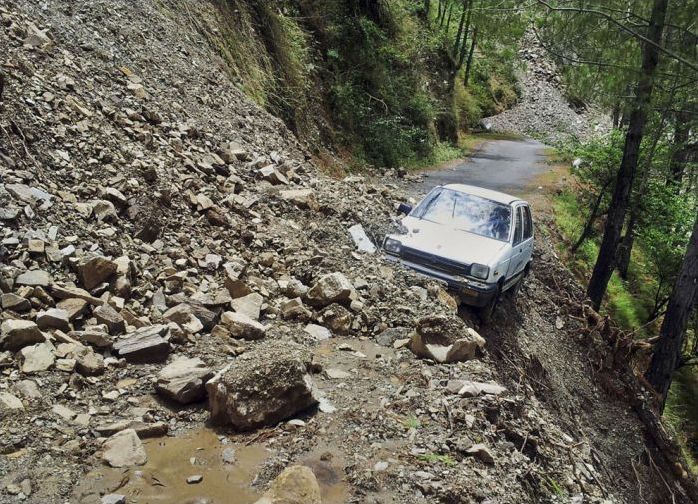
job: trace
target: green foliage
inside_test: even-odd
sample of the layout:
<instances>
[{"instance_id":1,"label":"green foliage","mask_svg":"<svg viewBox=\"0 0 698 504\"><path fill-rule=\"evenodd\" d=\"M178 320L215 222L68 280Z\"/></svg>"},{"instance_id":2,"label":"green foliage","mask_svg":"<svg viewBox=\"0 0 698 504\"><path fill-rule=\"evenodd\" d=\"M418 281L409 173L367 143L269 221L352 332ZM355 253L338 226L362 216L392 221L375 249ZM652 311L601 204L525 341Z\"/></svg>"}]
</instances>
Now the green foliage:
<instances>
[{"instance_id":1,"label":"green foliage","mask_svg":"<svg viewBox=\"0 0 698 504\"><path fill-rule=\"evenodd\" d=\"M437 454L433 453L427 453L429 454L419 455L418 458L419 459L426 462L430 464L440 463L450 467L456 465L456 461L452 457L448 455Z\"/></svg>"},{"instance_id":2,"label":"green foliage","mask_svg":"<svg viewBox=\"0 0 698 504\"><path fill-rule=\"evenodd\" d=\"M405 418L402 422L402 424L408 429L416 429L414 430L421 428L421 423L418 418L414 416L412 416Z\"/></svg>"}]
</instances>

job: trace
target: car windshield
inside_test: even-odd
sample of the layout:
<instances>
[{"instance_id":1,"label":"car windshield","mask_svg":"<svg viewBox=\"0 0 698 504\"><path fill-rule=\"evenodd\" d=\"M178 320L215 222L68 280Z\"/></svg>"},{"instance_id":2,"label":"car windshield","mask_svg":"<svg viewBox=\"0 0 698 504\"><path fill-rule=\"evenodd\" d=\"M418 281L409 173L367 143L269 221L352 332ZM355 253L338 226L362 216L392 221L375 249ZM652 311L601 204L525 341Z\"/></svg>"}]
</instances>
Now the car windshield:
<instances>
[{"instance_id":1,"label":"car windshield","mask_svg":"<svg viewBox=\"0 0 698 504\"><path fill-rule=\"evenodd\" d=\"M411 215L415 217L450 226L457 229L502 241L508 241L511 222L511 208L507 205L484 198L444 188L437 188L428 194L425 198L414 210Z\"/></svg>"}]
</instances>

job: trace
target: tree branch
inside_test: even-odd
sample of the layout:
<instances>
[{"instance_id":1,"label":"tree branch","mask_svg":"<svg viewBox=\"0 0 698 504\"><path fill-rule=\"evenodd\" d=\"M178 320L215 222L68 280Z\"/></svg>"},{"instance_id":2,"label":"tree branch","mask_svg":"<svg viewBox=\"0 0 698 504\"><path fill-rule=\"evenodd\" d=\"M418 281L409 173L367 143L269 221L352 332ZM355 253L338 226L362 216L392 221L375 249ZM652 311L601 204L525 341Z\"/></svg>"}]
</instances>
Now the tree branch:
<instances>
[{"instance_id":1,"label":"tree branch","mask_svg":"<svg viewBox=\"0 0 698 504\"><path fill-rule=\"evenodd\" d=\"M678 54L664 47L660 44L654 42L636 31L631 29L619 21L609 14L600 10L578 7L556 7L551 5L545 0L537 0L539 4L545 6L548 10L556 12L567 12L592 14L605 19L627 33L649 45L656 47L659 51L684 64L693 70L698 71L698 64L690 61L684 58Z\"/></svg>"}]
</instances>

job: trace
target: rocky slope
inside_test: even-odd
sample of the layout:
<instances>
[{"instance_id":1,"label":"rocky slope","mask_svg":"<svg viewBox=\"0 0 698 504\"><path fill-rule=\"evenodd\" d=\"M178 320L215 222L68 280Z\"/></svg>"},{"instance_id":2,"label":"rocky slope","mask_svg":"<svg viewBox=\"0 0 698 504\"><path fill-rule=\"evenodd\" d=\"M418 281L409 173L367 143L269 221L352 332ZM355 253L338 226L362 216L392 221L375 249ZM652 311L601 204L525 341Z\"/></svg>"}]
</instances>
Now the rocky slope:
<instances>
[{"instance_id":1,"label":"rocky slope","mask_svg":"<svg viewBox=\"0 0 698 504\"><path fill-rule=\"evenodd\" d=\"M684 497L674 478L636 457L645 450L641 426L627 404L611 400L587 378L577 339L582 327L561 308L549 272L571 281L544 242L543 274L534 273L526 301L478 335L476 320L464 311L458 318L454 301L438 284L388 264L351 237L363 228L374 242L394 224L394 206L411 196L399 180L331 179L319 173L282 123L251 104L229 80L217 57L191 27L191 17L216 25L215 12L202 3L134 2L120 1L68 2L0 1L0 61L5 79L0 104L0 281L1 297L0 377L0 502L70 503L143 502L224 502L233 491L244 502L275 502L275 494L298 490L298 502L636 502L638 480L643 498L658 503L668 494L656 474L669 481L678 501ZM598 421L583 412L591 406L611 409ZM568 378L562 351L574 356L574 376Z\"/></svg>"},{"instance_id":2,"label":"rocky slope","mask_svg":"<svg viewBox=\"0 0 698 504\"><path fill-rule=\"evenodd\" d=\"M588 103L581 108L574 108L565 96L565 89L556 66L531 32L525 36L518 54L525 67L519 77L522 92L519 102L513 107L496 116L484 119L480 122L492 131L511 132L527 136L533 136L553 145L573 138L582 140L608 132L611 126L610 117Z\"/></svg>"}]
</instances>

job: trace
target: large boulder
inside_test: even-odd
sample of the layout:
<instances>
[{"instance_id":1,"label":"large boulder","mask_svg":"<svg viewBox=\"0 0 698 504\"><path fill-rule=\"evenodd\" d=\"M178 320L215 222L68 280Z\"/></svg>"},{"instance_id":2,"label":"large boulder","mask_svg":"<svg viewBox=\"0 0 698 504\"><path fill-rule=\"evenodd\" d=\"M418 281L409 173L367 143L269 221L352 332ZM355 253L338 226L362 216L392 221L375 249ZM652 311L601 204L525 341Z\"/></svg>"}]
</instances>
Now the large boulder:
<instances>
[{"instance_id":1,"label":"large boulder","mask_svg":"<svg viewBox=\"0 0 698 504\"><path fill-rule=\"evenodd\" d=\"M170 351L170 344L165 338L169 332L169 328L164 325L153 325L144 327L126 335L126 337L114 343L113 348L119 357L125 358L128 362L135 363L151 363L162 362L166 360Z\"/></svg>"},{"instance_id":2,"label":"large boulder","mask_svg":"<svg viewBox=\"0 0 698 504\"><path fill-rule=\"evenodd\" d=\"M175 360L170 364L161 370L157 379L156 388L157 392L171 400L184 404L191 403L205 398L205 384L213 375L213 373L200 358L189 358L183 357Z\"/></svg>"},{"instance_id":3,"label":"large boulder","mask_svg":"<svg viewBox=\"0 0 698 504\"><path fill-rule=\"evenodd\" d=\"M269 490L254 504L321 504L321 493L319 485L313 472L309 467L303 466L292 466L287 468L281 473L277 477L272 483Z\"/></svg>"},{"instance_id":4,"label":"large boulder","mask_svg":"<svg viewBox=\"0 0 698 504\"><path fill-rule=\"evenodd\" d=\"M14 352L26 346L44 342L46 339L36 323L30 321L10 319L4 321L0 327L0 349Z\"/></svg>"},{"instance_id":5,"label":"large boulder","mask_svg":"<svg viewBox=\"0 0 698 504\"><path fill-rule=\"evenodd\" d=\"M418 321L416 329L412 335L410 343L410 348L414 354L420 357L428 358L440 363L446 363L473 359L476 355L478 350L484 347L486 341L474 330L466 326L461 319L455 316L427 316Z\"/></svg>"},{"instance_id":6,"label":"large boulder","mask_svg":"<svg viewBox=\"0 0 698 504\"><path fill-rule=\"evenodd\" d=\"M145 464L147 460L147 456L144 448L135 430L133 429L127 429L117 432L104 442L102 458L105 463L112 467L119 468Z\"/></svg>"},{"instance_id":7,"label":"large boulder","mask_svg":"<svg viewBox=\"0 0 698 504\"><path fill-rule=\"evenodd\" d=\"M264 337L267 328L259 322L242 313L230 312L224 312L221 317L221 323L229 330L230 334L233 338L252 340L260 339Z\"/></svg>"},{"instance_id":8,"label":"large boulder","mask_svg":"<svg viewBox=\"0 0 698 504\"><path fill-rule=\"evenodd\" d=\"M356 293L352 284L340 271L323 276L307 293L306 298L309 304L317 306L325 306L335 302L347 304L356 297Z\"/></svg>"},{"instance_id":9,"label":"large boulder","mask_svg":"<svg viewBox=\"0 0 698 504\"><path fill-rule=\"evenodd\" d=\"M117 263L101 256L94 256L78 264L77 269L78 276L85 289L89 290L93 289L102 283L108 280L116 274L118 267Z\"/></svg>"},{"instance_id":10,"label":"large boulder","mask_svg":"<svg viewBox=\"0 0 698 504\"><path fill-rule=\"evenodd\" d=\"M310 375L312 356L311 352L296 343L276 341L270 341L245 354L225 368L206 384L212 420L217 423L232 424L237 430L248 430L267 425L272 425L312 406L318 402L313 393L313 387Z\"/></svg>"}]
</instances>

